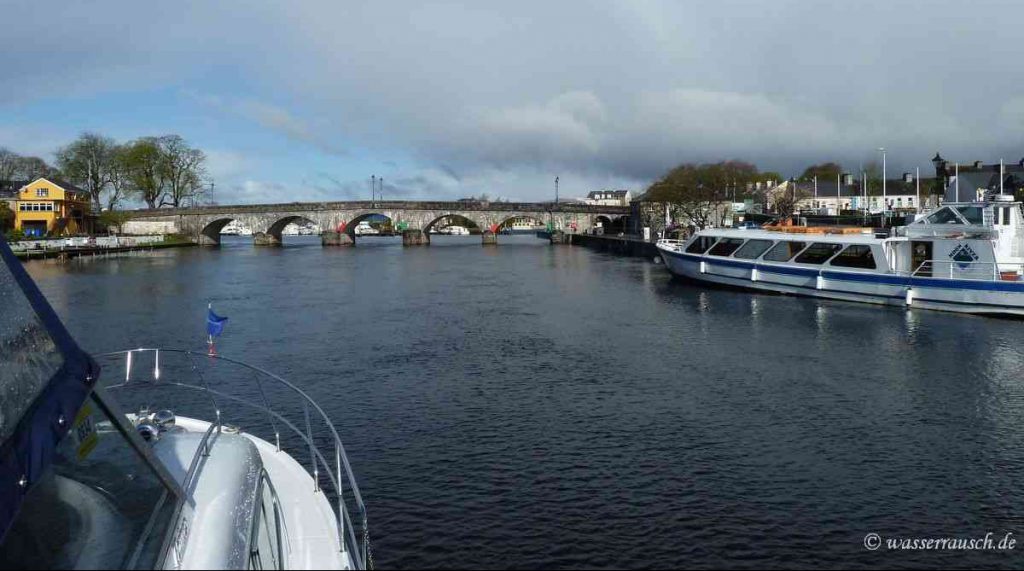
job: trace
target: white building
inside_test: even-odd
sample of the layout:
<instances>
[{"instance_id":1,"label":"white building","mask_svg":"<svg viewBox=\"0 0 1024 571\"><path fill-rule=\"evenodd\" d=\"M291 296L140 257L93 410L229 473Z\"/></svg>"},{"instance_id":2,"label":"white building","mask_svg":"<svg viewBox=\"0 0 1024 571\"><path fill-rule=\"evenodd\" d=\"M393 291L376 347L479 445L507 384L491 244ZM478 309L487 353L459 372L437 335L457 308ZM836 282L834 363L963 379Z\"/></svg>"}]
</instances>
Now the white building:
<instances>
[{"instance_id":1,"label":"white building","mask_svg":"<svg viewBox=\"0 0 1024 571\"><path fill-rule=\"evenodd\" d=\"M811 211L824 215L837 215L842 211L866 210L871 213L880 213L884 210L891 211L917 211L920 206L918 197L914 186L906 184L901 181L888 181L884 200L880 188L869 187L866 197L859 181L851 185L840 184L835 180L826 181L818 180L816 184L812 182L796 182L797 192L804 196L797 205L799 211ZM922 194L920 201L924 201L927 197ZM786 190L792 191L787 184Z\"/></svg>"},{"instance_id":2,"label":"white building","mask_svg":"<svg viewBox=\"0 0 1024 571\"><path fill-rule=\"evenodd\" d=\"M591 191L583 201L587 204L606 206L629 206L632 198L631 194L629 190L604 190L600 191Z\"/></svg>"}]
</instances>

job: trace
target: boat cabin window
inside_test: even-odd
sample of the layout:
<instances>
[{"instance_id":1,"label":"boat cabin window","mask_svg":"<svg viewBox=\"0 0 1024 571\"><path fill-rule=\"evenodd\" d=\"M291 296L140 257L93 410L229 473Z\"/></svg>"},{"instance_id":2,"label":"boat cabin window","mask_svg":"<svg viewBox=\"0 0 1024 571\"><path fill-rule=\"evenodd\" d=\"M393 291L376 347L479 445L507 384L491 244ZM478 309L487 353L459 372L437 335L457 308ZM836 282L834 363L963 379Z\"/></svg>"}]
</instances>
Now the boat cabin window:
<instances>
[{"instance_id":1,"label":"boat cabin window","mask_svg":"<svg viewBox=\"0 0 1024 571\"><path fill-rule=\"evenodd\" d=\"M827 243L813 243L794 260L796 263L815 264L822 264L830 258L843 247L839 244Z\"/></svg>"},{"instance_id":2,"label":"boat cabin window","mask_svg":"<svg viewBox=\"0 0 1024 571\"><path fill-rule=\"evenodd\" d=\"M708 254L719 256L729 256L743 244L744 240L735 238L724 238L712 247Z\"/></svg>"},{"instance_id":3,"label":"boat cabin window","mask_svg":"<svg viewBox=\"0 0 1024 571\"><path fill-rule=\"evenodd\" d=\"M769 240L762 240L754 239L748 241L734 253L734 258L749 259L755 259L771 247L773 241Z\"/></svg>"},{"instance_id":4,"label":"boat cabin window","mask_svg":"<svg viewBox=\"0 0 1024 571\"><path fill-rule=\"evenodd\" d=\"M774 261L781 262L790 260L807 245L803 242L793 241L782 241L777 244L763 256L762 260L769 261Z\"/></svg>"},{"instance_id":5,"label":"boat cabin window","mask_svg":"<svg viewBox=\"0 0 1024 571\"><path fill-rule=\"evenodd\" d=\"M18 515L0 547L0 568L11 562L22 568L52 569L69 568L156 568L166 532L172 523L171 518L177 497L163 485L149 464L131 445L112 419L106 415L95 396L89 398L72 423L71 431L58 445L56 461L29 491Z\"/></svg>"},{"instance_id":6,"label":"boat cabin window","mask_svg":"<svg viewBox=\"0 0 1024 571\"><path fill-rule=\"evenodd\" d=\"M979 225L983 224L983 208L976 206L963 206L955 208L969 224L975 224Z\"/></svg>"},{"instance_id":7,"label":"boat cabin window","mask_svg":"<svg viewBox=\"0 0 1024 571\"><path fill-rule=\"evenodd\" d=\"M870 245L851 245L846 248L830 261L830 266L871 269L877 269L877 265Z\"/></svg>"},{"instance_id":8,"label":"boat cabin window","mask_svg":"<svg viewBox=\"0 0 1024 571\"><path fill-rule=\"evenodd\" d=\"M926 217L927 222L931 224L963 224L963 221L951 207L943 207Z\"/></svg>"},{"instance_id":9,"label":"boat cabin window","mask_svg":"<svg viewBox=\"0 0 1024 571\"><path fill-rule=\"evenodd\" d=\"M999 207L995 209L996 213L996 224L1006 226L1012 226L1012 212L1011 207L1005 206L1003 207Z\"/></svg>"},{"instance_id":10,"label":"boat cabin window","mask_svg":"<svg viewBox=\"0 0 1024 571\"><path fill-rule=\"evenodd\" d=\"M697 236L691 244L686 249L686 253L699 254L703 254L713 245L717 238L712 236Z\"/></svg>"}]
</instances>

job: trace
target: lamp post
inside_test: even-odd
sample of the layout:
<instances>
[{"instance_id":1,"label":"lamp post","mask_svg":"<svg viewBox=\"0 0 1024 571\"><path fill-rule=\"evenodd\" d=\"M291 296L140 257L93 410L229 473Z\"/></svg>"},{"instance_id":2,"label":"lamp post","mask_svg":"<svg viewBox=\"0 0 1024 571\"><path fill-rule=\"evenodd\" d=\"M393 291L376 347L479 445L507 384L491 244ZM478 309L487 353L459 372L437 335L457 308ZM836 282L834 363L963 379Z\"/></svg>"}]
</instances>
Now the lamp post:
<instances>
[{"instance_id":1,"label":"lamp post","mask_svg":"<svg viewBox=\"0 0 1024 571\"><path fill-rule=\"evenodd\" d=\"M879 150L882 154L883 166L882 186L883 196L883 217L885 217L888 209L887 200L886 175L886 152L884 147L880 147Z\"/></svg>"},{"instance_id":2,"label":"lamp post","mask_svg":"<svg viewBox=\"0 0 1024 571\"><path fill-rule=\"evenodd\" d=\"M557 175L555 178L555 204L557 205L559 202L558 185L559 187L559 178Z\"/></svg>"}]
</instances>

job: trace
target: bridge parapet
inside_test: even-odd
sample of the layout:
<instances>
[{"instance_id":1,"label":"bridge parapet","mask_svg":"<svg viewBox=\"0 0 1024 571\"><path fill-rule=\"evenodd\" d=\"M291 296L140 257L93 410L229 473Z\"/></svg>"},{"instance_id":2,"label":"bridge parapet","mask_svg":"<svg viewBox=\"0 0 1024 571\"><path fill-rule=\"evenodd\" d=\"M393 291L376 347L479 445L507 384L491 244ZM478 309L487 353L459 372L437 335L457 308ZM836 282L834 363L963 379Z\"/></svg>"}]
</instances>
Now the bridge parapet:
<instances>
[{"instance_id":1,"label":"bridge parapet","mask_svg":"<svg viewBox=\"0 0 1024 571\"><path fill-rule=\"evenodd\" d=\"M349 210L423 210L440 211L445 210L475 212L489 211L500 212L522 211L531 212L556 212L593 213L627 215L631 212L628 206L607 206L573 203L486 202L446 201L348 201L346 202L329 202L222 205L187 208L172 208L142 209L126 211L133 217L197 216L221 214L287 212L315 212Z\"/></svg>"}]
</instances>

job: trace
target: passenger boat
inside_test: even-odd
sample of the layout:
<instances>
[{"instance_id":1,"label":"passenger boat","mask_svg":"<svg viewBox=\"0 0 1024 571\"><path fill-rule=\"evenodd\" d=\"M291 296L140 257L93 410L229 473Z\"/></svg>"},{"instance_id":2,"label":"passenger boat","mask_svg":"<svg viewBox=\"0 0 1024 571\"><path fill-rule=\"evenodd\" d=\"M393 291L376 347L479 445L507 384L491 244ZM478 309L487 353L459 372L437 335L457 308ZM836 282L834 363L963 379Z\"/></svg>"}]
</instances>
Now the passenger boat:
<instances>
[{"instance_id":1,"label":"passenger boat","mask_svg":"<svg viewBox=\"0 0 1024 571\"><path fill-rule=\"evenodd\" d=\"M87 355L76 343L0 237L0 497L0 568L70 569L117 568L180 569L365 569L372 565L365 507L339 436L322 408L297 386L257 367L203 352L142 348L95 356ZM359 515L354 523L349 516L350 507Z\"/></svg>"},{"instance_id":2,"label":"passenger boat","mask_svg":"<svg viewBox=\"0 0 1024 571\"><path fill-rule=\"evenodd\" d=\"M1024 228L1021 205L1008 195L992 194L976 202L950 202L910 223L887 231L853 228L828 228L785 227L756 229L714 229L700 231L687 240L661 240L656 244L668 269L675 275L701 282L786 294L978 314L1024 316Z\"/></svg>"}]
</instances>

